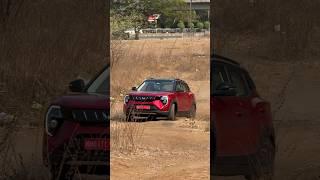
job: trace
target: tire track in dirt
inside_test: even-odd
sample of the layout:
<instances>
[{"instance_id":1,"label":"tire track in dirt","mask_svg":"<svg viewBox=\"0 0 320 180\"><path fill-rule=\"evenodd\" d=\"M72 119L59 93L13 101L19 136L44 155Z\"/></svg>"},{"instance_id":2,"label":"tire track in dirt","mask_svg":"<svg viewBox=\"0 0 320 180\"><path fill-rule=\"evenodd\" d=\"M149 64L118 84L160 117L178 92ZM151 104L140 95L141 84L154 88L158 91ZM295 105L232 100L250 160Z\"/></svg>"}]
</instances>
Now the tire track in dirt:
<instances>
[{"instance_id":1,"label":"tire track in dirt","mask_svg":"<svg viewBox=\"0 0 320 180\"><path fill-rule=\"evenodd\" d=\"M112 154L111 179L192 179L209 179L209 133L198 129L184 128L185 118L178 118L178 121L166 121L168 120L152 121L143 123L144 127L144 133L139 147L135 153L123 155L124 154Z\"/></svg>"}]
</instances>

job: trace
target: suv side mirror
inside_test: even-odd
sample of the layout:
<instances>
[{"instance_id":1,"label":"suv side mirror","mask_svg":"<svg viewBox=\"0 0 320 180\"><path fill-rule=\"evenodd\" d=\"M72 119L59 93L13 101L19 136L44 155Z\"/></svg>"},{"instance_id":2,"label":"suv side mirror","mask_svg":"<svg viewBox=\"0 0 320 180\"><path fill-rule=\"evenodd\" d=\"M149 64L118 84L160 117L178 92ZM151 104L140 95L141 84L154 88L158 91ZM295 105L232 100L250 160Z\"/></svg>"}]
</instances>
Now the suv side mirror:
<instances>
[{"instance_id":1,"label":"suv side mirror","mask_svg":"<svg viewBox=\"0 0 320 180\"><path fill-rule=\"evenodd\" d=\"M222 83L218 85L214 93L215 96L236 96L237 92L236 91L236 86L232 85L234 84L228 83Z\"/></svg>"},{"instance_id":2,"label":"suv side mirror","mask_svg":"<svg viewBox=\"0 0 320 180\"><path fill-rule=\"evenodd\" d=\"M132 87L131 90L133 91L137 91L137 88L136 87Z\"/></svg>"},{"instance_id":3,"label":"suv side mirror","mask_svg":"<svg viewBox=\"0 0 320 180\"><path fill-rule=\"evenodd\" d=\"M71 92L82 92L85 86L85 83L83 79L76 79L78 80L71 81L69 84L69 88Z\"/></svg>"}]
</instances>

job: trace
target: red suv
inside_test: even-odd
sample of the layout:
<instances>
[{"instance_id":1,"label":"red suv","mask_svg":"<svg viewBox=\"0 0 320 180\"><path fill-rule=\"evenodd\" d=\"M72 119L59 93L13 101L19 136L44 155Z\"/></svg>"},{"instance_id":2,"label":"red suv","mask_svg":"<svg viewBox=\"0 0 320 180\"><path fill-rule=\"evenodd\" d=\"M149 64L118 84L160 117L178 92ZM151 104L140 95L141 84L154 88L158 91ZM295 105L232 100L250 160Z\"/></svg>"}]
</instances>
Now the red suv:
<instances>
[{"instance_id":1,"label":"red suv","mask_svg":"<svg viewBox=\"0 0 320 180\"><path fill-rule=\"evenodd\" d=\"M77 169L79 173L92 174L109 175L110 146L109 121L109 67L107 66L94 78L86 86L83 80L80 79L70 82L69 87L72 93L58 98L51 103L45 116L45 122L43 144L43 157L45 165L49 167L52 179L72 179Z\"/></svg>"},{"instance_id":2,"label":"red suv","mask_svg":"<svg viewBox=\"0 0 320 180\"><path fill-rule=\"evenodd\" d=\"M133 87L131 92L125 96L124 101L123 112L127 115L128 119L141 119L161 117L166 117L171 120L175 120L177 116L181 116L194 117L196 113L196 103L194 94L191 92L189 87L185 81L178 79L155 79L151 78L146 80L138 87Z\"/></svg>"},{"instance_id":3,"label":"red suv","mask_svg":"<svg viewBox=\"0 0 320 180\"><path fill-rule=\"evenodd\" d=\"M274 167L275 151L275 136L270 108L270 104L259 96L254 83L249 74L240 64L230 59L215 55L211 59L211 123L212 157L212 169L213 175L229 176L236 175L243 175L248 179L257 179L259 178L272 179Z\"/></svg>"}]
</instances>

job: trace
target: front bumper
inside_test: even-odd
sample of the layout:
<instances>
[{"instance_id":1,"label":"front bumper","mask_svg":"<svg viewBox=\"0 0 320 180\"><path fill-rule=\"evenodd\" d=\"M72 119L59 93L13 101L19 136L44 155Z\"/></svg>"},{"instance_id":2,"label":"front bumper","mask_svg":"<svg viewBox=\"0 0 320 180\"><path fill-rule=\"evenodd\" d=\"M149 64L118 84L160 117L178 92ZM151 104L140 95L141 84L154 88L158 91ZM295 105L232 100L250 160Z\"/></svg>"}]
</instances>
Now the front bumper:
<instances>
[{"instance_id":1,"label":"front bumper","mask_svg":"<svg viewBox=\"0 0 320 180\"><path fill-rule=\"evenodd\" d=\"M72 166L77 168L81 173L101 175L106 175L110 174L109 168L110 160L110 150L85 150L83 147L84 138L88 135L79 134L68 142L66 142L57 148L48 155L48 161L49 167L53 167L55 168L59 167L63 164Z\"/></svg>"},{"instance_id":2,"label":"front bumper","mask_svg":"<svg viewBox=\"0 0 320 180\"><path fill-rule=\"evenodd\" d=\"M146 117L152 116L163 117L167 117L169 114L169 112L165 112L156 110L155 111L141 110L137 111L136 109L136 111L132 111L131 113L133 116ZM129 115L130 113L128 112L125 114Z\"/></svg>"},{"instance_id":3,"label":"front bumper","mask_svg":"<svg viewBox=\"0 0 320 180\"><path fill-rule=\"evenodd\" d=\"M161 108L163 109L157 108L159 107L155 105L150 103L146 103L140 104L142 103L138 103L136 104L133 103L129 104L125 104L123 108L123 110L126 115L130 115L142 117L156 116L161 117L166 117L169 115L169 111L168 108ZM137 109L136 106L138 105L145 105L150 106L150 109Z\"/></svg>"},{"instance_id":4,"label":"front bumper","mask_svg":"<svg viewBox=\"0 0 320 180\"><path fill-rule=\"evenodd\" d=\"M44 163L49 166L58 166L62 163L80 167L94 166L105 167L109 166L110 158L110 147L102 150L84 150L84 142L86 138L93 139L106 139L107 142L110 142L109 127L101 125L98 126L94 125L86 125L70 121L65 121L54 136L49 136L45 134L44 136L43 155Z\"/></svg>"}]
</instances>

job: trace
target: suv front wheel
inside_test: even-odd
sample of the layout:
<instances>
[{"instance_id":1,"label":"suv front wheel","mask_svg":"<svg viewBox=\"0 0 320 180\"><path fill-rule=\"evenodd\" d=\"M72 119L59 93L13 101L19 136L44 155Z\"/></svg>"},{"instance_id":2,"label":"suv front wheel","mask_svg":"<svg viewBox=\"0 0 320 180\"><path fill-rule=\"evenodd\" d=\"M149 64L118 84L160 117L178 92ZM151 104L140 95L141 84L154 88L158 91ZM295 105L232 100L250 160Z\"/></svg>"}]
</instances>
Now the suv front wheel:
<instances>
[{"instance_id":1,"label":"suv front wheel","mask_svg":"<svg viewBox=\"0 0 320 180\"><path fill-rule=\"evenodd\" d=\"M172 121L176 120L176 104L172 104L170 107L168 118L170 120L174 120Z\"/></svg>"}]
</instances>

